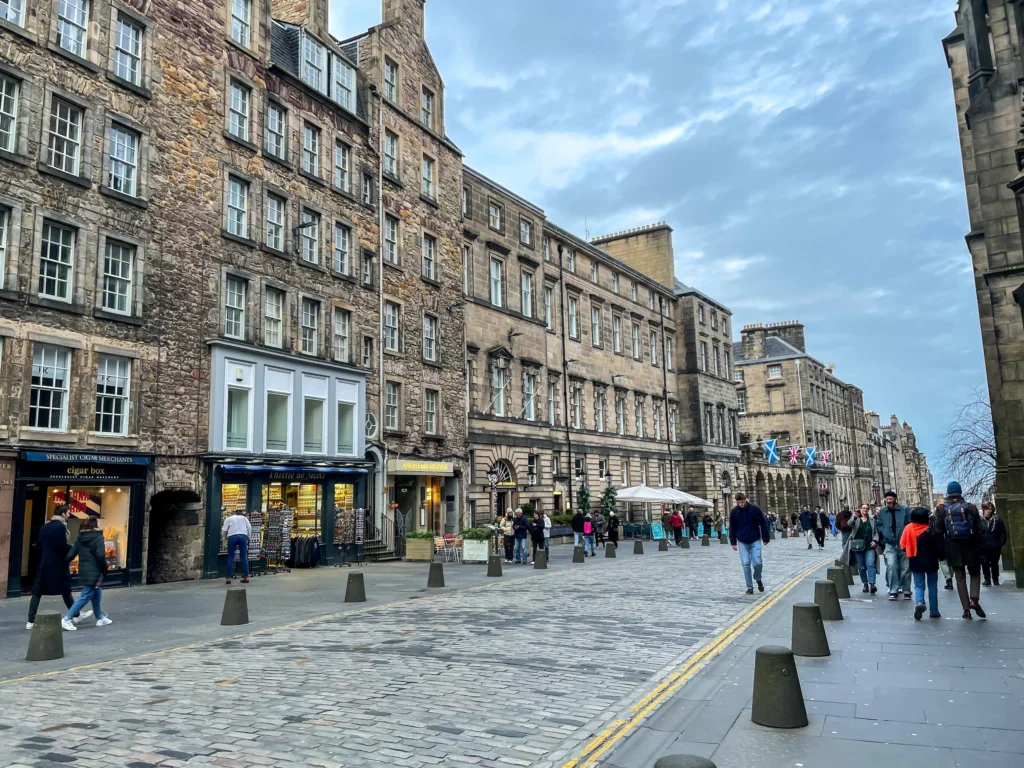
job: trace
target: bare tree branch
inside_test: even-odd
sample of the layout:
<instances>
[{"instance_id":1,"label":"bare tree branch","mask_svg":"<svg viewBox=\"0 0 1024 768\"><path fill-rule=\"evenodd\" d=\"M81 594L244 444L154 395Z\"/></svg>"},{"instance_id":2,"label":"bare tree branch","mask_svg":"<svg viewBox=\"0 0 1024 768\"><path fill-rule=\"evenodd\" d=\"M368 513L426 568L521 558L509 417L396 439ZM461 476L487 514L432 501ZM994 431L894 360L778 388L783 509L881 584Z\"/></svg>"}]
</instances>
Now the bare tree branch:
<instances>
[{"instance_id":1,"label":"bare tree branch","mask_svg":"<svg viewBox=\"0 0 1024 768\"><path fill-rule=\"evenodd\" d=\"M964 497L968 499L977 500L995 484L996 452L990 403L984 388L980 386L975 389L973 399L961 407L956 418L943 434L944 445L940 458L940 465L949 478L960 482Z\"/></svg>"}]
</instances>

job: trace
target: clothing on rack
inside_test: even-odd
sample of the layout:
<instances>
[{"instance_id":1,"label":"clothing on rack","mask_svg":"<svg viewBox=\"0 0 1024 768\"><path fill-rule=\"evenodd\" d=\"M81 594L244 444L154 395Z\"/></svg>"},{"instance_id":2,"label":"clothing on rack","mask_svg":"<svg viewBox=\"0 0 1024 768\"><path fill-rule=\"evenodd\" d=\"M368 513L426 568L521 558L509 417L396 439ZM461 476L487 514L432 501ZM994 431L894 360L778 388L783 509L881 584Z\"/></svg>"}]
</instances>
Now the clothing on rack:
<instances>
[{"instance_id":1,"label":"clothing on rack","mask_svg":"<svg viewBox=\"0 0 1024 768\"><path fill-rule=\"evenodd\" d=\"M289 563L290 567L305 568L310 568L317 567L320 563L319 542L317 536L297 536L291 538L291 550L292 554Z\"/></svg>"}]
</instances>

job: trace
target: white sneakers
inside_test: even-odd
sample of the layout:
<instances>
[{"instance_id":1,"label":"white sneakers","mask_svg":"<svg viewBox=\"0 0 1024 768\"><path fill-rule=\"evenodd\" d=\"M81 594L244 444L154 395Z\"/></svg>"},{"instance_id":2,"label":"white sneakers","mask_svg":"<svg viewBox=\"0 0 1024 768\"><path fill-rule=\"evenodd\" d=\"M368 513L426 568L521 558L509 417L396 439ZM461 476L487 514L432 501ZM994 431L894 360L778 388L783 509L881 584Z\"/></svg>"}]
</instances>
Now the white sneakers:
<instances>
[{"instance_id":1,"label":"white sneakers","mask_svg":"<svg viewBox=\"0 0 1024 768\"><path fill-rule=\"evenodd\" d=\"M66 618L62 618L61 623L62 628L66 631L76 631L77 628L74 623Z\"/></svg>"},{"instance_id":2,"label":"white sneakers","mask_svg":"<svg viewBox=\"0 0 1024 768\"><path fill-rule=\"evenodd\" d=\"M61 623L62 628L66 631L76 631L77 629L76 623L77 623L93 615L92 611L83 612L81 616L69 622L66 618L62 618ZM96 626L106 626L113 623L109 617L106 616L96 621ZM32 625L27 625L26 629L30 629Z\"/></svg>"},{"instance_id":3,"label":"white sneakers","mask_svg":"<svg viewBox=\"0 0 1024 768\"><path fill-rule=\"evenodd\" d=\"M30 630L34 628L35 625L34 622L27 622L25 626L25 630Z\"/></svg>"},{"instance_id":4,"label":"white sneakers","mask_svg":"<svg viewBox=\"0 0 1024 768\"><path fill-rule=\"evenodd\" d=\"M96 621L96 626L105 626L109 625L113 623L110 618L105 616L105 617Z\"/></svg>"},{"instance_id":5,"label":"white sneakers","mask_svg":"<svg viewBox=\"0 0 1024 768\"><path fill-rule=\"evenodd\" d=\"M86 610L88 611L83 611L77 616L72 619L73 623L77 625L81 622L93 616L93 610Z\"/></svg>"}]
</instances>

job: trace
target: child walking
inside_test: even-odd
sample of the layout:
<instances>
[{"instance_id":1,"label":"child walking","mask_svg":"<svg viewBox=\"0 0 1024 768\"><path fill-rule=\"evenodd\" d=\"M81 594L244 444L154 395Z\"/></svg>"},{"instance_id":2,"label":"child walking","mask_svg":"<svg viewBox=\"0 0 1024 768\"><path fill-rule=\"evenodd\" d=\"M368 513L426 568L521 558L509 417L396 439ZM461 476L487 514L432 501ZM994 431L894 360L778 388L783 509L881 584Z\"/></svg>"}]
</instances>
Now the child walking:
<instances>
[{"instance_id":1,"label":"child walking","mask_svg":"<svg viewBox=\"0 0 1024 768\"><path fill-rule=\"evenodd\" d=\"M913 578L916 605L914 615L915 620L920 620L926 610L925 599L925 587L927 583L929 617L940 618L937 590L938 582L939 560L944 558L943 537L929 526L929 511L921 506L911 510L910 522L905 528L900 540L900 546L906 553Z\"/></svg>"}]
</instances>

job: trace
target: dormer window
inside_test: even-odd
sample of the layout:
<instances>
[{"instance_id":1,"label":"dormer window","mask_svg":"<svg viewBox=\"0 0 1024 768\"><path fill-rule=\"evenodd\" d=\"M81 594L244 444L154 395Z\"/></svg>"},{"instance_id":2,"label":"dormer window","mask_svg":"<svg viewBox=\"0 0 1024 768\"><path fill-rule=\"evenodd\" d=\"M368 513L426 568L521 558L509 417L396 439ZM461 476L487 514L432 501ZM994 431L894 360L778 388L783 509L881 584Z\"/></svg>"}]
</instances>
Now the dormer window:
<instances>
[{"instance_id":1,"label":"dormer window","mask_svg":"<svg viewBox=\"0 0 1024 768\"><path fill-rule=\"evenodd\" d=\"M326 94L326 51L324 46L311 36L303 34L302 80L308 85L321 93Z\"/></svg>"}]
</instances>

